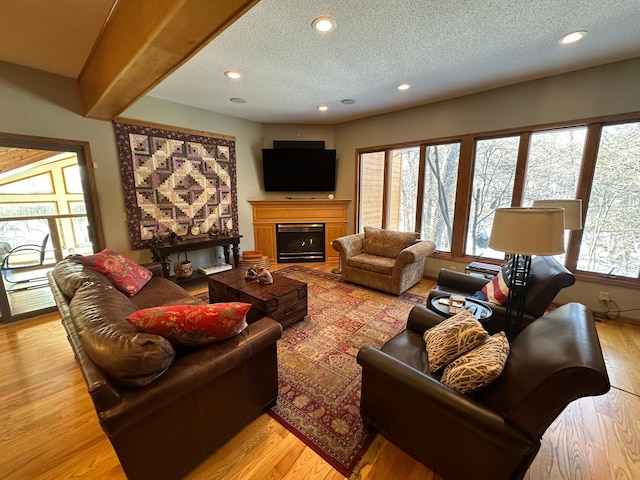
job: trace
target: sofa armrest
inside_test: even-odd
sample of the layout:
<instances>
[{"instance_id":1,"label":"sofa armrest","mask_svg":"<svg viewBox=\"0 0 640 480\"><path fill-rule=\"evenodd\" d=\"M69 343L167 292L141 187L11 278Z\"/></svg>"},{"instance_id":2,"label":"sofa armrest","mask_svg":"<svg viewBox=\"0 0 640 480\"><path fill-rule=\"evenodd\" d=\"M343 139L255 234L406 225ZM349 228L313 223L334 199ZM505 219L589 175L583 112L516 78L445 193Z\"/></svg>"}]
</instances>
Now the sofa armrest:
<instances>
[{"instance_id":1,"label":"sofa armrest","mask_svg":"<svg viewBox=\"0 0 640 480\"><path fill-rule=\"evenodd\" d=\"M360 349L356 360L363 368L362 404L365 416L368 402L385 402L385 398L376 395L370 401L368 394L369 382L381 383L375 389L376 393L384 392L381 395L401 396L413 399L408 409L420 411L421 422L437 425L445 424L453 431L466 431L506 450L518 455L524 455L531 449L531 441L524 435L506 423L503 417L486 408L471 398L457 392L426 374L412 368L391 356L373 347L365 346ZM376 425L375 419L367 418L371 422Z\"/></svg>"},{"instance_id":2,"label":"sofa armrest","mask_svg":"<svg viewBox=\"0 0 640 480\"><path fill-rule=\"evenodd\" d=\"M488 279L446 269L441 269L438 276L437 283L437 287L445 287L453 291L468 292L472 295L476 292L481 290L489 281Z\"/></svg>"},{"instance_id":3,"label":"sofa armrest","mask_svg":"<svg viewBox=\"0 0 640 480\"><path fill-rule=\"evenodd\" d=\"M435 243L429 240L422 240L402 250L399 255L398 260L404 264L409 264L420 260L434 253L436 247Z\"/></svg>"},{"instance_id":4,"label":"sofa armrest","mask_svg":"<svg viewBox=\"0 0 640 480\"><path fill-rule=\"evenodd\" d=\"M161 277L163 276L162 271L162 264L157 262L152 262L148 263L145 263L140 266L142 266L146 268L152 272L153 277Z\"/></svg>"},{"instance_id":5,"label":"sofa armrest","mask_svg":"<svg viewBox=\"0 0 640 480\"><path fill-rule=\"evenodd\" d=\"M206 383L209 383L249 358L267 348L275 348L277 340L282 336L282 325L269 317L265 317L248 325L242 333L227 340L201 347L181 357L161 376L150 385L140 388L130 388L123 392L122 401L109 410L100 413L100 420L103 428L108 435L112 435L156 410L161 409L189 391L199 388Z\"/></svg>"},{"instance_id":6,"label":"sofa armrest","mask_svg":"<svg viewBox=\"0 0 640 480\"><path fill-rule=\"evenodd\" d=\"M425 331L435 326L445 320L443 317L421 305L417 305L412 308L409 314L407 322L407 329L412 331L422 336Z\"/></svg>"},{"instance_id":7,"label":"sofa armrest","mask_svg":"<svg viewBox=\"0 0 640 480\"><path fill-rule=\"evenodd\" d=\"M332 245L333 249L336 251L344 254L344 258L347 259L358 254L362 253L363 246L364 240L364 234L354 234L345 236L333 240Z\"/></svg>"}]
</instances>

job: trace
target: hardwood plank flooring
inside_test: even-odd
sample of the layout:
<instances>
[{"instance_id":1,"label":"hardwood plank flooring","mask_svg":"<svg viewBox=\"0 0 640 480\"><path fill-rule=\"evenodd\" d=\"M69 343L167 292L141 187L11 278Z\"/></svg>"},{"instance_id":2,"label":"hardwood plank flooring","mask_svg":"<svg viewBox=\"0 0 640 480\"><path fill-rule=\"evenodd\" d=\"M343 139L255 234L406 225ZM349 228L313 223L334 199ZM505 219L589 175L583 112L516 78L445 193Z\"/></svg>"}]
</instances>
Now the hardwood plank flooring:
<instances>
[{"instance_id":1,"label":"hardwood plank flooring","mask_svg":"<svg viewBox=\"0 0 640 480\"><path fill-rule=\"evenodd\" d=\"M13 480L34 479L125 479L124 474L106 436L100 428L90 399L57 314L47 315L0 326L0 478ZM607 320L597 325L612 384L611 392L603 396L580 399L569 406L545 433L540 451L525 478L529 480L558 479L640 479L640 373L637 368L640 363L640 326ZM246 427L187 476L189 480L210 479L240 480L251 479L287 480L308 479L337 480L345 478L266 413ZM437 480L441 478L379 435L367 454L365 463L357 478L363 480L416 479ZM435 282L425 278L410 292L426 296ZM310 263L305 266L328 272L337 266L329 263ZM206 290L205 284L193 286L193 293ZM272 270L282 269L285 265L273 265Z\"/></svg>"}]
</instances>

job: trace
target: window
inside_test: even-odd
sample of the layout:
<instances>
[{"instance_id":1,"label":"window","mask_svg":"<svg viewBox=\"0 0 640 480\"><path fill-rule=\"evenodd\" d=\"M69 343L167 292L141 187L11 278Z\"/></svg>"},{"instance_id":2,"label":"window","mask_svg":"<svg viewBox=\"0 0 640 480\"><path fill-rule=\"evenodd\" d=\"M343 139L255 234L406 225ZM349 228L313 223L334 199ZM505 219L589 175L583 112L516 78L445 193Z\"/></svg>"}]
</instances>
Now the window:
<instances>
[{"instance_id":1,"label":"window","mask_svg":"<svg viewBox=\"0 0 640 480\"><path fill-rule=\"evenodd\" d=\"M640 183L640 123L603 126L598 150L595 169L577 264L579 270L618 276L636 278L640 276Z\"/></svg>"},{"instance_id":2,"label":"window","mask_svg":"<svg viewBox=\"0 0 640 480\"><path fill-rule=\"evenodd\" d=\"M500 259L504 257L504 253L490 250L488 246L495 209L511 206L520 140L519 136L506 137L478 140L476 144L474 163L473 178L469 216L469 225L467 233L466 250L466 255L481 256Z\"/></svg>"},{"instance_id":3,"label":"window","mask_svg":"<svg viewBox=\"0 0 640 480\"><path fill-rule=\"evenodd\" d=\"M383 214L385 157L384 152L374 152L360 155L359 210L359 227L361 231L364 226L369 226L381 228L383 224Z\"/></svg>"},{"instance_id":4,"label":"window","mask_svg":"<svg viewBox=\"0 0 640 480\"><path fill-rule=\"evenodd\" d=\"M495 209L515 206L531 206L535 200L554 199L583 199L584 229L565 234L565 254L556 257L585 281L606 277L608 283L640 285L640 134L640 112L551 127L513 129L391 146L361 153L359 167L359 226L370 225L399 230L420 232L421 237L436 242L436 255L444 254L459 261L482 257L499 261L505 254L488 248Z\"/></svg>"},{"instance_id":5,"label":"window","mask_svg":"<svg viewBox=\"0 0 640 480\"><path fill-rule=\"evenodd\" d=\"M575 199L576 195L586 137L587 127L565 129L533 133L531 136L527 163L525 187L522 203L523 206L531 206L534 200L547 199Z\"/></svg>"},{"instance_id":6,"label":"window","mask_svg":"<svg viewBox=\"0 0 640 480\"><path fill-rule=\"evenodd\" d=\"M420 233L422 239L429 239L435 242L437 250L447 252L451 251L455 201L457 189L457 183L460 148L460 142L446 144L427 146L425 154L424 192L422 203L422 211Z\"/></svg>"},{"instance_id":7,"label":"window","mask_svg":"<svg viewBox=\"0 0 640 480\"><path fill-rule=\"evenodd\" d=\"M460 150L460 142L433 145L419 145L388 150L388 157L384 151L360 154L360 181L359 226L375 226L394 230L414 232L419 231L422 238L433 240L439 251L450 251L453 228L453 218L457 188L457 181ZM384 182L385 171L389 171L387 187ZM422 159L421 151L425 152Z\"/></svg>"},{"instance_id":8,"label":"window","mask_svg":"<svg viewBox=\"0 0 640 480\"><path fill-rule=\"evenodd\" d=\"M0 187L0 193L5 194L49 194L54 192L53 185L50 173L45 173L39 175L5 184Z\"/></svg>"},{"instance_id":9,"label":"window","mask_svg":"<svg viewBox=\"0 0 640 480\"><path fill-rule=\"evenodd\" d=\"M387 224L387 228L400 231L411 232L415 231L420 155L420 151L419 147L413 147L409 148L397 149L391 151L391 174L389 204L389 220Z\"/></svg>"}]
</instances>

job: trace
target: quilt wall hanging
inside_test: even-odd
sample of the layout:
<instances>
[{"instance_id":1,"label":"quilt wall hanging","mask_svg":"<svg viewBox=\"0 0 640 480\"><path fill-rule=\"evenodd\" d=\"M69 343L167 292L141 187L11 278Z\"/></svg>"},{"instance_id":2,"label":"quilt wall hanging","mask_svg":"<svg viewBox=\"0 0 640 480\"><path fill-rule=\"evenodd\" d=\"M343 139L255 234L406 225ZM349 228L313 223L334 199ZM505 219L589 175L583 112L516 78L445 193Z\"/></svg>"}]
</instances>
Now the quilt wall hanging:
<instances>
[{"instance_id":1,"label":"quilt wall hanging","mask_svg":"<svg viewBox=\"0 0 640 480\"><path fill-rule=\"evenodd\" d=\"M235 137L231 137L177 128L118 119L114 122L122 180L129 235L132 249L143 249L150 240L171 234L186 235L188 231L225 231L238 236L238 218L236 176Z\"/></svg>"}]
</instances>

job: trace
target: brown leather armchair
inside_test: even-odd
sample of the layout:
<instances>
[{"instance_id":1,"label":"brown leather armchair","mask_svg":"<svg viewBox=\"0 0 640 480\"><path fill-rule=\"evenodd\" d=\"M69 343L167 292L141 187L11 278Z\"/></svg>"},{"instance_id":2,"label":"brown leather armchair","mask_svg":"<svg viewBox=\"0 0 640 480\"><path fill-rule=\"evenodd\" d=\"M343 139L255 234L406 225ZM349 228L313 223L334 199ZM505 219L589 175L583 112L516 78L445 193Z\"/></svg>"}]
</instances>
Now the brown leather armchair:
<instances>
[{"instance_id":1,"label":"brown leather armchair","mask_svg":"<svg viewBox=\"0 0 640 480\"><path fill-rule=\"evenodd\" d=\"M406 330L387 342L380 350L366 346L359 351L357 359L362 368L361 414L366 426L380 430L383 435L418 460L448 479L489 478L493 480L522 478L539 450L541 436L568 404L582 396L606 394L610 386L592 314L582 304L570 303L559 308L530 324L511 344L511 351L502 374L495 382L471 395L463 395L441 383L436 375L429 373L423 332L443 320L438 315L420 306L414 307L409 316Z\"/></svg>"},{"instance_id":2,"label":"brown leather armchair","mask_svg":"<svg viewBox=\"0 0 640 480\"><path fill-rule=\"evenodd\" d=\"M523 328L544 314L560 290L575 284L575 278L572 273L552 257L542 256L534 256L531 262L531 275L527 284L522 327ZM490 280L480 277L446 269L442 269L439 274L435 288L429 294L429 306L434 297L445 295L457 294L470 297L483 288ZM490 302L478 301L482 304L491 308L493 312L491 319L483 324L491 334L501 330L506 330L506 305L498 305Z\"/></svg>"}]
</instances>

